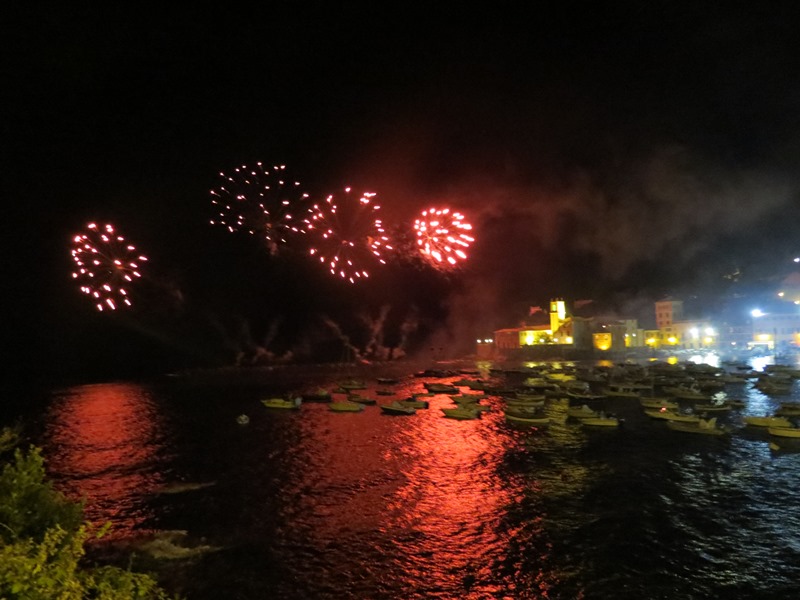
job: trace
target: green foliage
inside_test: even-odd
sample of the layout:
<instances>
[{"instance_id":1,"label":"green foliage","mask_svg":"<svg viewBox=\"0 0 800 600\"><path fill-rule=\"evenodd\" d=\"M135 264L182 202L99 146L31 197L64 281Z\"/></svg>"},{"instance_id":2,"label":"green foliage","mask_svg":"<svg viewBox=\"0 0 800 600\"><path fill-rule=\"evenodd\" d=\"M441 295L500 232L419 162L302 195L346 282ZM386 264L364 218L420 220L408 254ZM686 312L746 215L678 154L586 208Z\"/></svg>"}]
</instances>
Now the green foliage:
<instances>
[{"instance_id":1,"label":"green foliage","mask_svg":"<svg viewBox=\"0 0 800 600\"><path fill-rule=\"evenodd\" d=\"M166 600L168 596L151 577L108 566L95 569L82 569L79 564L84 554L84 546L88 533L83 525L74 532L67 532L58 525L46 532L41 543L28 539L0 547L0 599L47 600L57 598L63 600L83 600L89 598L101 600Z\"/></svg>"},{"instance_id":2,"label":"green foliage","mask_svg":"<svg viewBox=\"0 0 800 600\"><path fill-rule=\"evenodd\" d=\"M0 476L0 541L7 543L30 538L36 541L42 541L47 530L59 524L66 531L76 531L83 520L83 505L68 500L60 493L53 489L52 484L45 480L44 460L39 449L32 446L27 453L18 448L14 453L13 462L5 465Z\"/></svg>"},{"instance_id":3,"label":"green foliage","mask_svg":"<svg viewBox=\"0 0 800 600\"><path fill-rule=\"evenodd\" d=\"M20 427L18 426L12 428L7 427L0 430L0 454L1 454L17 446L20 440Z\"/></svg>"},{"instance_id":4,"label":"green foliage","mask_svg":"<svg viewBox=\"0 0 800 600\"><path fill-rule=\"evenodd\" d=\"M110 566L88 568L82 564L85 543L89 535L100 537L106 532L107 526L96 530L83 523L83 505L66 499L45 479L44 460L38 448L32 447L25 453L18 447L0 474L0 600L86 600L165 600L169 597L150 576ZM3 428L0 432L0 454L19 442L19 432Z\"/></svg>"}]
</instances>

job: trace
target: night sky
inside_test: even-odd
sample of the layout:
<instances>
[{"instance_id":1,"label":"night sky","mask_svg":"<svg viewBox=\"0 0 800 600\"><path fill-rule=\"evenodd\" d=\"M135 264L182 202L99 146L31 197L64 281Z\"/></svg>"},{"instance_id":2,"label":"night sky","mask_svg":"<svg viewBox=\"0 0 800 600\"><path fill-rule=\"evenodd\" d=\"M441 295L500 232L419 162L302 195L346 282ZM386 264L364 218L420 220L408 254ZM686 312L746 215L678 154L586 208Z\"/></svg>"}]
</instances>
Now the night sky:
<instances>
[{"instance_id":1,"label":"night sky","mask_svg":"<svg viewBox=\"0 0 800 600\"><path fill-rule=\"evenodd\" d=\"M665 295L730 294L731 272L752 283L777 275L800 249L798 183L800 156L800 56L795 43L798 20L790 2L731 3L722 8L698 2L538 3L516 13L499 7L410 9L271 6L183 10L162 5L147 10L133 6L20 8L6 17L3 139L7 324L10 372L108 375L291 356L313 361L341 354L345 337L355 348L401 347L411 353L469 350L475 337L519 322L550 298L591 299L611 313L651 318L652 301ZM209 226L210 196L219 172L259 161L285 165L313 196L321 198L346 186L378 192L385 221L400 228L430 204L446 204L466 214L475 227L476 240L462 269L444 275L409 260L394 260L359 287L337 281L293 247L273 257L252 238ZM133 310L99 315L70 279L69 240L90 221L111 222L151 258Z\"/></svg>"}]
</instances>

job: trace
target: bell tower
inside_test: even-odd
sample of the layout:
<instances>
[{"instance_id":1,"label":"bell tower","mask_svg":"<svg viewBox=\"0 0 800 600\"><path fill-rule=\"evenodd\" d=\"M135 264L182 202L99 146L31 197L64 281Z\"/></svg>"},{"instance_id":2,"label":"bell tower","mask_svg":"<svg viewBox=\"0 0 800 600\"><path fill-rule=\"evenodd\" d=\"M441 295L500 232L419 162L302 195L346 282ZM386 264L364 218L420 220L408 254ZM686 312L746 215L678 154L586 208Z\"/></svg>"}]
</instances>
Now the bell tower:
<instances>
[{"instance_id":1,"label":"bell tower","mask_svg":"<svg viewBox=\"0 0 800 600\"><path fill-rule=\"evenodd\" d=\"M555 299L550 301L550 330L554 333L559 329L566 318L565 303L563 299Z\"/></svg>"}]
</instances>

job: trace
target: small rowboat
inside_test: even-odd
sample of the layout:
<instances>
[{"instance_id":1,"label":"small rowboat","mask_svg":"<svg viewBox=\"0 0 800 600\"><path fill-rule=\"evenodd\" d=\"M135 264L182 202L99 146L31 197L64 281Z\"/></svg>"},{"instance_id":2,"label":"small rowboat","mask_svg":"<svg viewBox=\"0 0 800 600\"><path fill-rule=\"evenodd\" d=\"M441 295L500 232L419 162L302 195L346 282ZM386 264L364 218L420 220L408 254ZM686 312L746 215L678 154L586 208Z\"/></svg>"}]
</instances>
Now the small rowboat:
<instances>
[{"instance_id":1,"label":"small rowboat","mask_svg":"<svg viewBox=\"0 0 800 600\"><path fill-rule=\"evenodd\" d=\"M700 417L696 415L683 414L668 410L644 410L645 414L651 418L669 421L674 421L691 422L696 423L700 421Z\"/></svg>"},{"instance_id":2,"label":"small rowboat","mask_svg":"<svg viewBox=\"0 0 800 600\"><path fill-rule=\"evenodd\" d=\"M358 394L348 394L347 399L349 401L354 402L365 405L373 405L377 404L377 400L373 398L365 397Z\"/></svg>"},{"instance_id":3,"label":"small rowboat","mask_svg":"<svg viewBox=\"0 0 800 600\"><path fill-rule=\"evenodd\" d=\"M679 407L678 403L677 403L665 398L664 399L652 398L641 398L640 403L643 408L654 409L658 409L665 408L671 410L677 410Z\"/></svg>"},{"instance_id":4,"label":"small rowboat","mask_svg":"<svg viewBox=\"0 0 800 600\"><path fill-rule=\"evenodd\" d=\"M330 410L336 412L360 412L364 410L364 404L348 401L334 401L328 405Z\"/></svg>"},{"instance_id":5,"label":"small rowboat","mask_svg":"<svg viewBox=\"0 0 800 600\"><path fill-rule=\"evenodd\" d=\"M400 400L399 403L404 406L412 407L416 409L425 409L429 408L429 402L424 400L420 400L415 398L407 398L409 399Z\"/></svg>"},{"instance_id":6,"label":"small rowboat","mask_svg":"<svg viewBox=\"0 0 800 600\"><path fill-rule=\"evenodd\" d=\"M380 406L382 412L391 415L412 415L416 413L416 408L410 406L406 406L397 401L390 404Z\"/></svg>"},{"instance_id":7,"label":"small rowboat","mask_svg":"<svg viewBox=\"0 0 800 600\"><path fill-rule=\"evenodd\" d=\"M577 418L582 418L599 417L600 413L592 409L585 404L578 407L572 407L568 408L567 412L567 416Z\"/></svg>"},{"instance_id":8,"label":"small rowboat","mask_svg":"<svg viewBox=\"0 0 800 600\"><path fill-rule=\"evenodd\" d=\"M510 423L532 425L548 425L551 420L547 417L519 416L505 412L505 420Z\"/></svg>"},{"instance_id":9,"label":"small rowboat","mask_svg":"<svg viewBox=\"0 0 800 600\"><path fill-rule=\"evenodd\" d=\"M746 425L764 427L787 428L791 428L793 425L791 421L783 417L757 416L746 416L742 418Z\"/></svg>"},{"instance_id":10,"label":"small rowboat","mask_svg":"<svg viewBox=\"0 0 800 600\"><path fill-rule=\"evenodd\" d=\"M729 411L733 408L729 403L725 402L721 403L699 404L694 406L694 411L699 413L704 412L724 412Z\"/></svg>"},{"instance_id":11,"label":"small rowboat","mask_svg":"<svg viewBox=\"0 0 800 600\"><path fill-rule=\"evenodd\" d=\"M588 418L584 417L580 418L580 423L585 426L616 427L620 425L620 419L612 416L601 416Z\"/></svg>"},{"instance_id":12,"label":"small rowboat","mask_svg":"<svg viewBox=\"0 0 800 600\"><path fill-rule=\"evenodd\" d=\"M286 409L296 409L300 407L302 400L299 396L293 399L271 398L262 400L262 404L267 408Z\"/></svg>"},{"instance_id":13,"label":"small rowboat","mask_svg":"<svg viewBox=\"0 0 800 600\"><path fill-rule=\"evenodd\" d=\"M455 386L447 384L435 383L423 383L424 387L428 390L428 392L436 394L440 393L445 394L459 394L460 390Z\"/></svg>"},{"instance_id":14,"label":"small rowboat","mask_svg":"<svg viewBox=\"0 0 800 600\"><path fill-rule=\"evenodd\" d=\"M465 408L442 408L441 410L446 418L461 420L468 420L477 419L481 412Z\"/></svg>"},{"instance_id":15,"label":"small rowboat","mask_svg":"<svg viewBox=\"0 0 800 600\"><path fill-rule=\"evenodd\" d=\"M800 438L800 428L796 427L768 427L768 433L773 436L788 438Z\"/></svg>"},{"instance_id":16,"label":"small rowboat","mask_svg":"<svg viewBox=\"0 0 800 600\"><path fill-rule=\"evenodd\" d=\"M696 423L679 422L673 421L668 421L667 425L670 429L687 433L691 433L707 435L714 435L718 436L727 434L728 432L716 425L716 417L708 420L702 419Z\"/></svg>"},{"instance_id":17,"label":"small rowboat","mask_svg":"<svg viewBox=\"0 0 800 600\"><path fill-rule=\"evenodd\" d=\"M339 388L346 391L359 390L367 389L367 386L365 382L359 379L350 379L341 382L338 384Z\"/></svg>"},{"instance_id":18,"label":"small rowboat","mask_svg":"<svg viewBox=\"0 0 800 600\"><path fill-rule=\"evenodd\" d=\"M317 388L319 389L302 394L303 401L310 402L330 402L332 398L331 393L327 390L323 388Z\"/></svg>"}]
</instances>

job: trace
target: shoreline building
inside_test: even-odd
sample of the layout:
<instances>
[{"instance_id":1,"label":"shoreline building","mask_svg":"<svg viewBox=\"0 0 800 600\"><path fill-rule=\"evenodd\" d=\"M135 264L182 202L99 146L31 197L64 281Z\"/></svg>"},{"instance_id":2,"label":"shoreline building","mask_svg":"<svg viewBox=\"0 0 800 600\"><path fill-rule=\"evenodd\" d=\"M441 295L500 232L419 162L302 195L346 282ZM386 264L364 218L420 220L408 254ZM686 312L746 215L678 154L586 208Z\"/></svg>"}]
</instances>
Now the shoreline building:
<instances>
[{"instance_id":1,"label":"shoreline building","mask_svg":"<svg viewBox=\"0 0 800 600\"><path fill-rule=\"evenodd\" d=\"M478 340L477 355L484 357L492 356L541 358L546 355L560 354L563 358L590 356L600 353L615 353L638 347L644 347L645 332L638 328L637 319L621 319L613 316L601 317L583 317L568 314L566 303L563 298L555 298L549 302L548 322L500 329L493 332L493 339ZM531 310L531 315L544 311L534 306Z\"/></svg>"}]
</instances>

